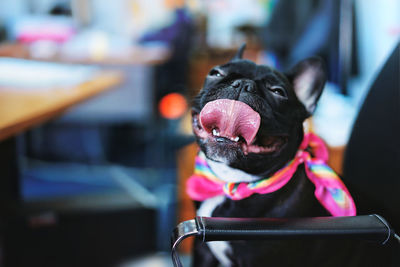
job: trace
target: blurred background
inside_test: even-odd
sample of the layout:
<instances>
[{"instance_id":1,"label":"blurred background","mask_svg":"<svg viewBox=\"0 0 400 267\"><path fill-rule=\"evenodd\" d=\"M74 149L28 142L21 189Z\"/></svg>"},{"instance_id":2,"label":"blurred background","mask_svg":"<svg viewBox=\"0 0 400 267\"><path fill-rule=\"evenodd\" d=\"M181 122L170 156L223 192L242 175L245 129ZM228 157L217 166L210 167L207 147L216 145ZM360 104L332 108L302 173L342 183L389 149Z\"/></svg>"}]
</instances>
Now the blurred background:
<instances>
[{"instance_id":1,"label":"blurred background","mask_svg":"<svg viewBox=\"0 0 400 267\"><path fill-rule=\"evenodd\" d=\"M398 42L400 35L400 2L396 0L254 0L248 1L230 0L0 0L0 195L0 266L171 266L169 255L170 232L178 222L193 217L193 209L184 192L184 180L192 173L195 150L190 123L190 101L201 87L205 76L212 66L227 62L242 43L248 44L244 57L285 71L300 60L317 54L326 61L329 74L327 84L311 126L327 143L331 151L331 165L341 175L343 156L355 119L373 81Z\"/></svg>"}]
</instances>

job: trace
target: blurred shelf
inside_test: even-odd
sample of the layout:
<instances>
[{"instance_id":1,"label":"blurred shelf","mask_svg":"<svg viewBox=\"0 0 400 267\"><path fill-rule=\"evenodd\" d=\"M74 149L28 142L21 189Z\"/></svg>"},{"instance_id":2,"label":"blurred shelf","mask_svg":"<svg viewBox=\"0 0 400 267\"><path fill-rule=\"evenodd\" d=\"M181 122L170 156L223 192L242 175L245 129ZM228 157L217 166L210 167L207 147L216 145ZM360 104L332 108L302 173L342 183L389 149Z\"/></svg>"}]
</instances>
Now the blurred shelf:
<instances>
[{"instance_id":1,"label":"blurred shelf","mask_svg":"<svg viewBox=\"0 0 400 267\"><path fill-rule=\"evenodd\" d=\"M81 50L73 49L67 49L62 46L54 48L54 52L44 55L35 55L30 46L25 44L11 43L0 44L0 57L9 57L29 59L45 61L56 62L79 64L115 65L136 65L140 64L147 65L158 65L166 62L171 57L171 52L168 47L160 45L134 45L120 49L115 49L112 51L105 49L91 51L90 49L86 48Z\"/></svg>"}]
</instances>

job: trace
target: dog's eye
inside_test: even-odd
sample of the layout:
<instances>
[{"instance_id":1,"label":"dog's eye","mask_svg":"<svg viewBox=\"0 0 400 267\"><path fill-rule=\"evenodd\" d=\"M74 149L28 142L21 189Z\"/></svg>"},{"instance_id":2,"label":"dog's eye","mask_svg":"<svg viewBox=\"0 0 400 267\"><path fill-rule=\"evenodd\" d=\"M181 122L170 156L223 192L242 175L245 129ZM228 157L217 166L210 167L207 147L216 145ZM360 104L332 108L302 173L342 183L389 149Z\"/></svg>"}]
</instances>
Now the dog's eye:
<instances>
[{"instance_id":1,"label":"dog's eye","mask_svg":"<svg viewBox=\"0 0 400 267\"><path fill-rule=\"evenodd\" d=\"M221 77L224 75L219 71L215 69L212 69L209 74L210 76Z\"/></svg>"},{"instance_id":2,"label":"dog's eye","mask_svg":"<svg viewBox=\"0 0 400 267\"><path fill-rule=\"evenodd\" d=\"M287 97L285 90L283 88L279 86L273 86L269 88L270 91L275 94L283 97Z\"/></svg>"}]
</instances>

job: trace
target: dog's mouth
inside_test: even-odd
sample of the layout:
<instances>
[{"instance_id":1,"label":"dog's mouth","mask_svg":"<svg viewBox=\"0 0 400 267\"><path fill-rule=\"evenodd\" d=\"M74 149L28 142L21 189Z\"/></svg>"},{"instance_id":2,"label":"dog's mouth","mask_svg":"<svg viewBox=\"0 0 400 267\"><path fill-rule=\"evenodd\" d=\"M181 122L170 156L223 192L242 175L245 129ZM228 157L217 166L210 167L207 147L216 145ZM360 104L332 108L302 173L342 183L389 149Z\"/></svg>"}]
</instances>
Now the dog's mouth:
<instances>
[{"instance_id":1,"label":"dog's mouth","mask_svg":"<svg viewBox=\"0 0 400 267\"><path fill-rule=\"evenodd\" d=\"M279 151L287 141L287 137L271 135L265 136L257 135L261 122L261 118L259 114L246 104L240 101L225 99L217 99L206 104L200 113L192 112L193 120L193 132L200 138L229 147L240 148L245 155L252 153L271 153Z\"/></svg>"}]
</instances>

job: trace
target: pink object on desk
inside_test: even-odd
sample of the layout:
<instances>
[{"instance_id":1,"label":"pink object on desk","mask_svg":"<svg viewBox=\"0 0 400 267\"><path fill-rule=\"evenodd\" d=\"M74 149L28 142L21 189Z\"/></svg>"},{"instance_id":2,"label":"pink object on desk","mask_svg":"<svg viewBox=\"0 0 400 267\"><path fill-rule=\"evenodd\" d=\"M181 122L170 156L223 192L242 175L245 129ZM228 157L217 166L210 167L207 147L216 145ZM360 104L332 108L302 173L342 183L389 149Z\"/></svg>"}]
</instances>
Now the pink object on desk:
<instances>
[{"instance_id":1,"label":"pink object on desk","mask_svg":"<svg viewBox=\"0 0 400 267\"><path fill-rule=\"evenodd\" d=\"M32 43L38 41L51 41L61 43L68 41L71 37L75 35L76 31L71 21L67 19L56 18L52 17L28 17L20 20L16 22L15 29L15 35L17 40L22 43Z\"/></svg>"}]
</instances>

